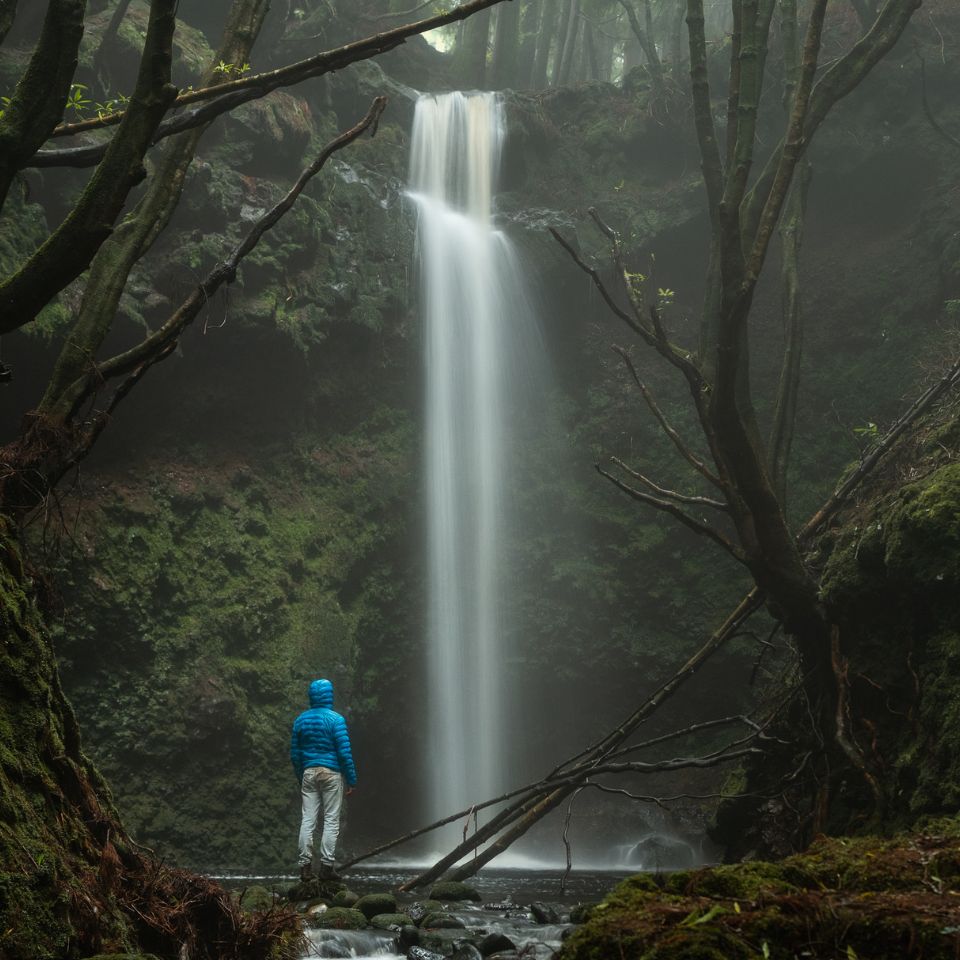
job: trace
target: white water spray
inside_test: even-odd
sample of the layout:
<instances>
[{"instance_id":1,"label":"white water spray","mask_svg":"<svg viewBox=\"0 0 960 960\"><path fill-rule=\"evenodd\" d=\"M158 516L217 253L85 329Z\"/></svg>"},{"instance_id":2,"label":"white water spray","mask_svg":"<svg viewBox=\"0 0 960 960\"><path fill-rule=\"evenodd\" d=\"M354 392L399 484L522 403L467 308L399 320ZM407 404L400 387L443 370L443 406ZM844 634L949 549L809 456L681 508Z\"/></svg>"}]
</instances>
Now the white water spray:
<instances>
[{"instance_id":1,"label":"white water spray","mask_svg":"<svg viewBox=\"0 0 960 960\"><path fill-rule=\"evenodd\" d=\"M418 249L426 354L426 468L428 545L429 748L430 814L437 818L495 795L505 785L507 714L504 698L504 538L509 512L505 473L513 407L516 358L533 322L511 245L491 224L491 207L504 130L502 108L493 94L423 96L416 104L410 171L410 194L418 209Z\"/></svg>"}]
</instances>

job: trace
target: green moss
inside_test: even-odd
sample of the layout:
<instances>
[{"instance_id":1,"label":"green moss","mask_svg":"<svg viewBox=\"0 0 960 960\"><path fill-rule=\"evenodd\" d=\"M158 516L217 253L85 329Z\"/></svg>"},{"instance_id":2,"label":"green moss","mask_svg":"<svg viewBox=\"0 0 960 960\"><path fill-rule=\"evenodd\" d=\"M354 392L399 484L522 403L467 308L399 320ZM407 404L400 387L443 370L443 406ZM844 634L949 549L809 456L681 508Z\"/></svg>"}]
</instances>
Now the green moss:
<instances>
[{"instance_id":1,"label":"green moss","mask_svg":"<svg viewBox=\"0 0 960 960\"><path fill-rule=\"evenodd\" d=\"M956 819L940 823L940 832L925 831L888 840L868 837L821 839L806 852L777 863L754 862L688 872L669 879L665 891L658 896L645 881L621 883L567 940L561 954L564 960L598 960L617 956L629 960L752 960L761 956L789 960L809 950L813 956L932 958L947 960L960 945L953 904L960 846Z\"/></svg>"},{"instance_id":2,"label":"green moss","mask_svg":"<svg viewBox=\"0 0 960 960\"><path fill-rule=\"evenodd\" d=\"M358 910L345 907L331 907L325 912L315 915L311 920L312 925L319 928L328 929L359 930L367 927L367 918Z\"/></svg>"},{"instance_id":3,"label":"green moss","mask_svg":"<svg viewBox=\"0 0 960 960\"><path fill-rule=\"evenodd\" d=\"M433 885L429 895L431 900L445 902L450 901L455 902L468 900L473 901L481 901L482 897L476 889L464 883L456 881L441 881Z\"/></svg>"}]
</instances>

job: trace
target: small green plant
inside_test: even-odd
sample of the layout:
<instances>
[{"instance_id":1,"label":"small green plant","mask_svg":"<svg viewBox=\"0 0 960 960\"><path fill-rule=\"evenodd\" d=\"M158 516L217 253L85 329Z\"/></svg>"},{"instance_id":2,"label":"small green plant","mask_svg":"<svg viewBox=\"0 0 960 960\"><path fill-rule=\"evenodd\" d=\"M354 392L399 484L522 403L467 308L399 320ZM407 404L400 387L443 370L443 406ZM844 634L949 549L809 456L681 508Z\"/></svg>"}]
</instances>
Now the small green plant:
<instances>
[{"instance_id":1,"label":"small green plant","mask_svg":"<svg viewBox=\"0 0 960 960\"><path fill-rule=\"evenodd\" d=\"M221 60L214 66L214 71L224 76L235 75L239 77L245 75L250 72L251 67L248 62L237 64Z\"/></svg>"},{"instance_id":2,"label":"small green plant","mask_svg":"<svg viewBox=\"0 0 960 960\"><path fill-rule=\"evenodd\" d=\"M0 119L1 121L11 101L9 97L3 95L0 99Z\"/></svg>"},{"instance_id":3,"label":"small green plant","mask_svg":"<svg viewBox=\"0 0 960 960\"><path fill-rule=\"evenodd\" d=\"M854 427L853 432L858 436L866 440L875 440L879 438L879 428L877 424L873 422L867 422L865 425Z\"/></svg>"},{"instance_id":4,"label":"small green plant","mask_svg":"<svg viewBox=\"0 0 960 960\"><path fill-rule=\"evenodd\" d=\"M670 306L673 302L676 295L672 289L666 288L658 288L658 302L661 307Z\"/></svg>"},{"instance_id":5,"label":"small green plant","mask_svg":"<svg viewBox=\"0 0 960 960\"><path fill-rule=\"evenodd\" d=\"M72 110L77 116L81 116L87 107L91 106L91 101L85 95L85 91L89 88L84 84L75 83L71 85L65 105L65 110Z\"/></svg>"}]
</instances>

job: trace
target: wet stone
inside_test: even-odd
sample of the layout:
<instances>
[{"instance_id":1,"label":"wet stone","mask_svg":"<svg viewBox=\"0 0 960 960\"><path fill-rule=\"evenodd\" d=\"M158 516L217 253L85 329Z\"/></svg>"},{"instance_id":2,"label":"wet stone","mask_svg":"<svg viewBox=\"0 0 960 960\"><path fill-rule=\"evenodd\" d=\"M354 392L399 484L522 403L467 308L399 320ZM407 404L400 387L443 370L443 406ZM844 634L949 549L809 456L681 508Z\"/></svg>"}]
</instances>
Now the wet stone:
<instances>
[{"instance_id":1,"label":"wet stone","mask_svg":"<svg viewBox=\"0 0 960 960\"><path fill-rule=\"evenodd\" d=\"M556 925L562 922L562 912L556 906L537 901L530 904L530 911L533 915L535 920L540 924Z\"/></svg>"},{"instance_id":2,"label":"wet stone","mask_svg":"<svg viewBox=\"0 0 960 960\"><path fill-rule=\"evenodd\" d=\"M463 941L456 944L454 952L450 960L483 960L483 956L479 949L470 941Z\"/></svg>"},{"instance_id":3,"label":"wet stone","mask_svg":"<svg viewBox=\"0 0 960 960\"><path fill-rule=\"evenodd\" d=\"M431 914L442 910L442 904L438 901L432 901L428 900L415 902L406 908L406 912L415 924L420 925L425 918Z\"/></svg>"},{"instance_id":4,"label":"wet stone","mask_svg":"<svg viewBox=\"0 0 960 960\"><path fill-rule=\"evenodd\" d=\"M506 935L497 932L493 932L484 937L477 945L478 949L482 956L487 957L499 953L516 950L516 946Z\"/></svg>"},{"instance_id":5,"label":"wet stone","mask_svg":"<svg viewBox=\"0 0 960 960\"><path fill-rule=\"evenodd\" d=\"M406 957L410 960L445 960L444 955L420 946L413 946L408 949Z\"/></svg>"},{"instance_id":6,"label":"wet stone","mask_svg":"<svg viewBox=\"0 0 960 960\"><path fill-rule=\"evenodd\" d=\"M463 929L465 925L462 920L451 914L440 912L431 913L425 917L420 926L427 929Z\"/></svg>"}]
</instances>

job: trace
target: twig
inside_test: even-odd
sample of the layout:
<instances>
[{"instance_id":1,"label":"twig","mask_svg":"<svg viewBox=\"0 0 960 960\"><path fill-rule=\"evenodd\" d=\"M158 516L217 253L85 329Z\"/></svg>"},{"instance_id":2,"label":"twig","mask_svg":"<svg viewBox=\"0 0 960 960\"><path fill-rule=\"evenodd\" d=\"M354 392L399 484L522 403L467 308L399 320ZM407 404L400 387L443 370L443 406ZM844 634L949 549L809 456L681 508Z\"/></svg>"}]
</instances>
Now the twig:
<instances>
[{"instance_id":1,"label":"twig","mask_svg":"<svg viewBox=\"0 0 960 960\"><path fill-rule=\"evenodd\" d=\"M671 501L659 498L630 486L608 472L598 463L594 467L600 475L608 479L619 489L638 501L672 516L689 529L711 540L725 550L740 563L746 565L746 557L740 548L713 527L692 517Z\"/></svg>"},{"instance_id":2,"label":"twig","mask_svg":"<svg viewBox=\"0 0 960 960\"><path fill-rule=\"evenodd\" d=\"M700 458L696 456L667 419L653 397L652 393L646 385L640 378L629 354L624 348L614 345L613 349L623 360L647 405L659 423L664 432L687 462L705 478L724 492L727 488L723 482Z\"/></svg>"}]
</instances>

